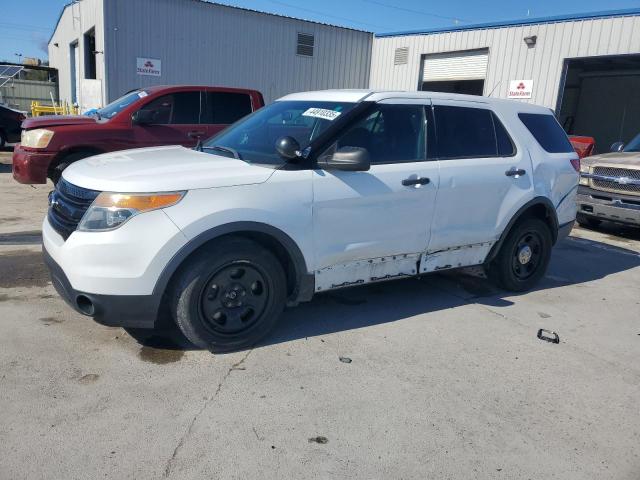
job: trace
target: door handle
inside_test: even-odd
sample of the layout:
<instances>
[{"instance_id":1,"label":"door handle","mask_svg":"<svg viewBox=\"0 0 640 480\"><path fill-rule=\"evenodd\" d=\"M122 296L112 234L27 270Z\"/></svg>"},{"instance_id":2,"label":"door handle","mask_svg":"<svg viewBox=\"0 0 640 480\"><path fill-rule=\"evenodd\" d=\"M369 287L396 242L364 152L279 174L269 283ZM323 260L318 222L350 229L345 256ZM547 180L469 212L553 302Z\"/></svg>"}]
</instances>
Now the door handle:
<instances>
[{"instance_id":1,"label":"door handle","mask_svg":"<svg viewBox=\"0 0 640 480\"><path fill-rule=\"evenodd\" d=\"M186 134L191 138L199 138L205 136L205 132L203 131L190 131Z\"/></svg>"},{"instance_id":2,"label":"door handle","mask_svg":"<svg viewBox=\"0 0 640 480\"><path fill-rule=\"evenodd\" d=\"M415 178L409 178L402 180L402 185L405 186L421 185L425 185L430 183L430 179L425 177L419 177Z\"/></svg>"},{"instance_id":3,"label":"door handle","mask_svg":"<svg viewBox=\"0 0 640 480\"><path fill-rule=\"evenodd\" d=\"M523 169L518 169L512 168L514 169L508 170L505 173L506 176L510 176L517 177L522 176L526 174L526 171Z\"/></svg>"}]
</instances>

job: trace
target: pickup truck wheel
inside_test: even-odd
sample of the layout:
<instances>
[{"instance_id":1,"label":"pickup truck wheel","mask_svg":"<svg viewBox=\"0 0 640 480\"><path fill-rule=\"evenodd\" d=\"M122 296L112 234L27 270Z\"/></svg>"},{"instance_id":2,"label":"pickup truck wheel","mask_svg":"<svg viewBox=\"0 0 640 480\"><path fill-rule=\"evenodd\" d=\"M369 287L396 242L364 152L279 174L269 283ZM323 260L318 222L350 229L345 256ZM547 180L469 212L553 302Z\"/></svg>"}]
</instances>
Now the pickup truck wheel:
<instances>
[{"instance_id":1,"label":"pickup truck wheel","mask_svg":"<svg viewBox=\"0 0 640 480\"><path fill-rule=\"evenodd\" d=\"M509 233L496 257L488 267L488 276L494 283L507 290L519 292L531 289L544 275L547 269L551 255L552 243L551 233L548 226L540 220L535 218L529 218L517 224Z\"/></svg>"},{"instance_id":2,"label":"pickup truck wheel","mask_svg":"<svg viewBox=\"0 0 640 480\"><path fill-rule=\"evenodd\" d=\"M96 154L91 152L77 152L66 156L61 159L54 168L51 169L49 177L52 181L55 186L60 179L64 170L72 163L81 159L86 158Z\"/></svg>"},{"instance_id":3,"label":"pickup truck wheel","mask_svg":"<svg viewBox=\"0 0 640 480\"><path fill-rule=\"evenodd\" d=\"M195 346L219 352L239 349L252 346L269 333L281 314L286 303L286 280L283 268L273 254L256 243L240 238L228 238L217 242L188 261L180 271L173 291L175 321L184 334Z\"/></svg>"}]
</instances>

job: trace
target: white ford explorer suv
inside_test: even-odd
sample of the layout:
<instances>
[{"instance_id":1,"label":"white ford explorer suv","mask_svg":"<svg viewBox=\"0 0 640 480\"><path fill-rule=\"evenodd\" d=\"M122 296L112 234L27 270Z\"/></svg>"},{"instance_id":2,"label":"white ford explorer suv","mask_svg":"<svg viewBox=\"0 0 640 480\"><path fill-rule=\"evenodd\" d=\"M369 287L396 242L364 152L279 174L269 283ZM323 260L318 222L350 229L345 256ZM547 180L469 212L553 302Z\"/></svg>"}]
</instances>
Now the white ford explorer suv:
<instances>
[{"instance_id":1,"label":"white ford explorer suv","mask_svg":"<svg viewBox=\"0 0 640 480\"><path fill-rule=\"evenodd\" d=\"M241 120L197 148L156 147L98 155L71 165L50 196L50 207L43 225L43 250L55 287L73 308L105 325L152 329L165 311L195 345L214 350L238 349L254 344L273 327L285 306L308 300L317 292L475 265L485 265L489 277L506 290L521 291L531 288L545 273L554 243L568 234L575 220L579 159L550 110L520 102L442 93L338 90L300 93L287 96Z\"/></svg>"}]
</instances>

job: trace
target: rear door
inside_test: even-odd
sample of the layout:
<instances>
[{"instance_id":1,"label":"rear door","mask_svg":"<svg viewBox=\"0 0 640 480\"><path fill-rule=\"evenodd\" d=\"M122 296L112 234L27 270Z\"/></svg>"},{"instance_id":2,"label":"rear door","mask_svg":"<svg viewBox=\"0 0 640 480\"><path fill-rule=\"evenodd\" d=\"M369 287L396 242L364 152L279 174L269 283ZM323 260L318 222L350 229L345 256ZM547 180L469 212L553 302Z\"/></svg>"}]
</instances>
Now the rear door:
<instances>
[{"instance_id":1,"label":"rear door","mask_svg":"<svg viewBox=\"0 0 640 480\"><path fill-rule=\"evenodd\" d=\"M212 136L238 120L251 113L253 109L250 95L248 93L216 91L203 91L203 114L201 119L202 125L207 130L207 137Z\"/></svg>"},{"instance_id":2,"label":"rear door","mask_svg":"<svg viewBox=\"0 0 640 480\"><path fill-rule=\"evenodd\" d=\"M141 109L153 112L153 123L145 125L132 125L135 147L167 145L182 145L186 147L192 147L196 145L198 137L206 138L208 131L200 122L201 114L201 104L200 91L194 91L176 92L161 96L144 105Z\"/></svg>"},{"instance_id":3,"label":"rear door","mask_svg":"<svg viewBox=\"0 0 640 480\"><path fill-rule=\"evenodd\" d=\"M422 271L429 271L482 263L493 244L499 237L506 218L511 218L515 210L533 197L532 170L529 152L518 143L498 115L484 103L448 100L434 100L433 107L436 129L438 162L440 169L440 181L426 264Z\"/></svg>"}]
</instances>

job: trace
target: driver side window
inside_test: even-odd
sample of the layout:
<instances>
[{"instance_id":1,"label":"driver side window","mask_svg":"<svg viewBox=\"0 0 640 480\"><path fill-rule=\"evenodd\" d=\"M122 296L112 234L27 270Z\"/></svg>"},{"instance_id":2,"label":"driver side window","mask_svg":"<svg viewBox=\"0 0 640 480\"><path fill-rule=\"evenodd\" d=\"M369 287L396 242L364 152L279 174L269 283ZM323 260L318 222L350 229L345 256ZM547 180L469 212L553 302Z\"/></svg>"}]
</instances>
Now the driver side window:
<instances>
[{"instance_id":1,"label":"driver side window","mask_svg":"<svg viewBox=\"0 0 640 480\"><path fill-rule=\"evenodd\" d=\"M425 133L426 123L425 108L421 105L405 105L379 104L368 115L357 122L342 135L333 146L332 150L347 147L354 147L366 149L369 153L372 164L402 163L424 161L426 150Z\"/></svg>"}]
</instances>

